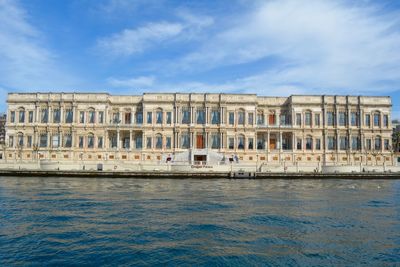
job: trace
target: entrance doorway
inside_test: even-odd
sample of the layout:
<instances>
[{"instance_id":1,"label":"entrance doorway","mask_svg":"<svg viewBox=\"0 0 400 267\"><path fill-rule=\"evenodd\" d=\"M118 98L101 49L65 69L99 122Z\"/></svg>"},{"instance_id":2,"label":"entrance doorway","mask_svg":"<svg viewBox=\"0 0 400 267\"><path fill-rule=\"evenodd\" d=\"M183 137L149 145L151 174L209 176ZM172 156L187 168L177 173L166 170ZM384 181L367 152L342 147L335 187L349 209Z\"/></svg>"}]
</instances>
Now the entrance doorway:
<instances>
[{"instance_id":1,"label":"entrance doorway","mask_svg":"<svg viewBox=\"0 0 400 267\"><path fill-rule=\"evenodd\" d=\"M205 155L194 155L194 161L197 162L206 162L207 160L207 156Z\"/></svg>"}]
</instances>

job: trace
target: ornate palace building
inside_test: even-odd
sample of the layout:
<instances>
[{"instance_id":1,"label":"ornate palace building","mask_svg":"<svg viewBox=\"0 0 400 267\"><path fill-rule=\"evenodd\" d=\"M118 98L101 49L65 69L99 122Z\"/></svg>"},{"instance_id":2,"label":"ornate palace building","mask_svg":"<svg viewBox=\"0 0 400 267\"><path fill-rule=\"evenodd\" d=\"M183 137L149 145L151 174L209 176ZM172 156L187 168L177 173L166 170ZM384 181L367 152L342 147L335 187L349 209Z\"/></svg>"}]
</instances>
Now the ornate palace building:
<instances>
[{"instance_id":1,"label":"ornate palace building","mask_svg":"<svg viewBox=\"0 0 400 267\"><path fill-rule=\"evenodd\" d=\"M109 160L125 161L130 164L146 161L159 162L200 162L210 164L227 161L254 162L262 164L291 164L300 162L305 164L344 165L349 164L381 165L392 163L391 139L392 132L391 119L391 97L344 96L322 95L294 95L287 97L266 97L253 94L150 93L134 96L122 96L103 93L9 93L8 98L5 156L6 160L87 161L103 162Z\"/></svg>"}]
</instances>

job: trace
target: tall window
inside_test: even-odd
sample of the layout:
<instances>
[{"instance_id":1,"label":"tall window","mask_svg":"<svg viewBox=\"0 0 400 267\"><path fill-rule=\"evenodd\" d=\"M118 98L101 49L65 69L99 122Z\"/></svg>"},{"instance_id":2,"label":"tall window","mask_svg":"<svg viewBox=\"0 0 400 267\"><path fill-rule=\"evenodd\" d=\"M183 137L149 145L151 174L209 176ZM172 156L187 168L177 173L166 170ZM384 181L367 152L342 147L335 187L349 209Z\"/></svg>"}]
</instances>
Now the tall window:
<instances>
[{"instance_id":1,"label":"tall window","mask_svg":"<svg viewBox=\"0 0 400 267\"><path fill-rule=\"evenodd\" d=\"M315 148L316 150L320 150L321 148L321 138L320 140L319 138L315 140Z\"/></svg>"},{"instance_id":2,"label":"tall window","mask_svg":"<svg viewBox=\"0 0 400 267\"><path fill-rule=\"evenodd\" d=\"M112 140L110 140L111 142L111 148L117 148L118 142L117 137L116 135L112 135L110 139Z\"/></svg>"},{"instance_id":3,"label":"tall window","mask_svg":"<svg viewBox=\"0 0 400 267\"><path fill-rule=\"evenodd\" d=\"M119 119L120 115L119 112L113 112L113 115L112 120L113 124L117 124L120 123L120 117Z\"/></svg>"},{"instance_id":4,"label":"tall window","mask_svg":"<svg viewBox=\"0 0 400 267\"><path fill-rule=\"evenodd\" d=\"M73 147L72 146L72 135L70 134L65 134L64 137L64 147L69 148Z\"/></svg>"},{"instance_id":5,"label":"tall window","mask_svg":"<svg viewBox=\"0 0 400 267\"><path fill-rule=\"evenodd\" d=\"M370 114L366 114L365 117L365 125L369 127L371 126L371 118Z\"/></svg>"},{"instance_id":6,"label":"tall window","mask_svg":"<svg viewBox=\"0 0 400 267\"><path fill-rule=\"evenodd\" d=\"M252 138L248 138L248 149L252 150L253 148L254 150L254 139Z\"/></svg>"},{"instance_id":7,"label":"tall window","mask_svg":"<svg viewBox=\"0 0 400 267\"><path fill-rule=\"evenodd\" d=\"M356 112L351 112L351 126L358 126L358 113Z\"/></svg>"},{"instance_id":8,"label":"tall window","mask_svg":"<svg viewBox=\"0 0 400 267\"><path fill-rule=\"evenodd\" d=\"M389 150L389 139L384 139L384 150Z\"/></svg>"},{"instance_id":9,"label":"tall window","mask_svg":"<svg viewBox=\"0 0 400 267\"><path fill-rule=\"evenodd\" d=\"M211 136L211 148L214 149L219 149L220 147L220 135L217 133L212 133Z\"/></svg>"},{"instance_id":10,"label":"tall window","mask_svg":"<svg viewBox=\"0 0 400 267\"><path fill-rule=\"evenodd\" d=\"M141 112L137 112L136 115L136 120L137 124L143 124L143 113Z\"/></svg>"},{"instance_id":11,"label":"tall window","mask_svg":"<svg viewBox=\"0 0 400 267\"><path fill-rule=\"evenodd\" d=\"M252 125L254 120L254 114L252 113L248 113L248 119L247 123L250 125Z\"/></svg>"},{"instance_id":12,"label":"tall window","mask_svg":"<svg viewBox=\"0 0 400 267\"><path fill-rule=\"evenodd\" d=\"M305 115L305 125L307 126L311 126L311 112L306 112Z\"/></svg>"},{"instance_id":13,"label":"tall window","mask_svg":"<svg viewBox=\"0 0 400 267\"><path fill-rule=\"evenodd\" d=\"M297 138L297 141L296 146L297 150L301 150L302 148L302 139L301 138Z\"/></svg>"},{"instance_id":14,"label":"tall window","mask_svg":"<svg viewBox=\"0 0 400 267\"><path fill-rule=\"evenodd\" d=\"M66 109L65 119L65 123L72 123L73 121L73 113L72 109Z\"/></svg>"},{"instance_id":15,"label":"tall window","mask_svg":"<svg viewBox=\"0 0 400 267\"><path fill-rule=\"evenodd\" d=\"M327 112L327 122L328 126L334 126L334 113L332 112Z\"/></svg>"},{"instance_id":16,"label":"tall window","mask_svg":"<svg viewBox=\"0 0 400 267\"><path fill-rule=\"evenodd\" d=\"M312 150L312 142L313 144L312 136L311 138L310 136L306 138L306 150Z\"/></svg>"},{"instance_id":17,"label":"tall window","mask_svg":"<svg viewBox=\"0 0 400 267\"><path fill-rule=\"evenodd\" d=\"M383 127L387 128L388 126L388 121L389 123L388 116L389 115L383 115Z\"/></svg>"},{"instance_id":18,"label":"tall window","mask_svg":"<svg viewBox=\"0 0 400 267\"><path fill-rule=\"evenodd\" d=\"M230 149L234 149L234 138L233 137L229 137L228 142L228 148Z\"/></svg>"},{"instance_id":19,"label":"tall window","mask_svg":"<svg viewBox=\"0 0 400 267\"><path fill-rule=\"evenodd\" d=\"M245 117L245 112L243 111L239 111L238 114L238 124L240 125L244 125L244 119L245 121L244 115Z\"/></svg>"},{"instance_id":20,"label":"tall window","mask_svg":"<svg viewBox=\"0 0 400 267\"><path fill-rule=\"evenodd\" d=\"M265 149L265 142L264 138L259 136L257 139L257 148L258 150L262 150Z\"/></svg>"},{"instance_id":21,"label":"tall window","mask_svg":"<svg viewBox=\"0 0 400 267\"><path fill-rule=\"evenodd\" d=\"M334 136L328 136L328 150L334 150L336 147L336 140Z\"/></svg>"},{"instance_id":22,"label":"tall window","mask_svg":"<svg viewBox=\"0 0 400 267\"><path fill-rule=\"evenodd\" d=\"M152 138L150 137L145 138L147 139L146 142L146 147L147 149L151 149L152 147Z\"/></svg>"},{"instance_id":23,"label":"tall window","mask_svg":"<svg viewBox=\"0 0 400 267\"><path fill-rule=\"evenodd\" d=\"M211 115L211 123L214 124L219 124L220 122L220 111L218 110L212 110Z\"/></svg>"},{"instance_id":24,"label":"tall window","mask_svg":"<svg viewBox=\"0 0 400 267\"><path fill-rule=\"evenodd\" d=\"M89 134L88 137L88 142L87 147L90 148L94 148L94 136L93 134Z\"/></svg>"},{"instance_id":25,"label":"tall window","mask_svg":"<svg viewBox=\"0 0 400 267\"><path fill-rule=\"evenodd\" d=\"M245 145L245 139L243 135L239 135L238 138L238 149L244 149Z\"/></svg>"},{"instance_id":26,"label":"tall window","mask_svg":"<svg viewBox=\"0 0 400 267\"><path fill-rule=\"evenodd\" d=\"M95 123L95 111L93 110L89 110L89 123Z\"/></svg>"},{"instance_id":27,"label":"tall window","mask_svg":"<svg viewBox=\"0 0 400 267\"><path fill-rule=\"evenodd\" d=\"M171 138L172 137L168 136L166 138L166 149L171 149Z\"/></svg>"},{"instance_id":28,"label":"tall window","mask_svg":"<svg viewBox=\"0 0 400 267\"><path fill-rule=\"evenodd\" d=\"M156 137L156 141L155 139L156 143L156 149L162 149L162 138L161 134L157 134Z\"/></svg>"},{"instance_id":29,"label":"tall window","mask_svg":"<svg viewBox=\"0 0 400 267\"><path fill-rule=\"evenodd\" d=\"M39 144L40 147L47 147L47 133L42 134L40 135Z\"/></svg>"},{"instance_id":30,"label":"tall window","mask_svg":"<svg viewBox=\"0 0 400 267\"><path fill-rule=\"evenodd\" d=\"M381 137L379 136L378 135L375 139L375 150L381 150Z\"/></svg>"},{"instance_id":31,"label":"tall window","mask_svg":"<svg viewBox=\"0 0 400 267\"><path fill-rule=\"evenodd\" d=\"M19 147L23 147L24 143L24 138L22 133L18 134L18 145Z\"/></svg>"},{"instance_id":32,"label":"tall window","mask_svg":"<svg viewBox=\"0 0 400 267\"><path fill-rule=\"evenodd\" d=\"M290 116L287 114L281 114L280 117L280 125L284 126L289 125L290 125L289 120Z\"/></svg>"},{"instance_id":33,"label":"tall window","mask_svg":"<svg viewBox=\"0 0 400 267\"><path fill-rule=\"evenodd\" d=\"M234 125L234 112L229 112L229 123L230 125Z\"/></svg>"},{"instance_id":34,"label":"tall window","mask_svg":"<svg viewBox=\"0 0 400 267\"><path fill-rule=\"evenodd\" d=\"M162 124L163 120L163 114L162 110L157 110L156 113L156 124Z\"/></svg>"},{"instance_id":35,"label":"tall window","mask_svg":"<svg viewBox=\"0 0 400 267\"><path fill-rule=\"evenodd\" d=\"M372 148L372 143L371 139L366 139L366 148L367 150L371 150Z\"/></svg>"},{"instance_id":36,"label":"tall window","mask_svg":"<svg viewBox=\"0 0 400 267\"><path fill-rule=\"evenodd\" d=\"M79 121L80 123L84 123L85 121L85 112L84 111L80 111L79 116Z\"/></svg>"},{"instance_id":37,"label":"tall window","mask_svg":"<svg viewBox=\"0 0 400 267\"><path fill-rule=\"evenodd\" d=\"M197 124L204 124L205 122L205 110L202 108L198 108L197 111L197 116L196 120Z\"/></svg>"},{"instance_id":38,"label":"tall window","mask_svg":"<svg viewBox=\"0 0 400 267\"><path fill-rule=\"evenodd\" d=\"M360 138L357 136L352 136L351 146L352 150L359 150L360 148Z\"/></svg>"},{"instance_id":39,"label":"tall window","mask_svg":"<svg viewBox=\"0 0 400 267\"><path fill-rule=\"evenodd\" d=\"M61 112L59 108L57 108L53 110L53 123L60 123L61 119Z\"/></svg>"},{"instance_id":40,"label":"tall window","mask_svg":"<svg viewBox=\"0 0 400 267\"><path fill-rule=\"evenodd\" d=\"M379 127L380 125L380 115L379 113L375 113L374 116L374 126Z\"/></svg>"},{"instance_id":41,"label":"tall window","mask_svg":"<svg viewBox=\"0 0 400 267\"><path fill-rule=\"evenodd\" d=\"M99 136L101 137L98 137L97 142L98 140L97 144L97 148L103 148L103 137Z\"/></svg>"},{"instance_id":42,"label":"tall window","mask_svg":"<svg viewBox=\"0 0 400 267\"><path fill-rule=\"evenodd\" d=\"M188 149L190 145L190 138L188 133L182 133L181 138L181 148L186 149Z\"/></svg>"},{"instance_id":43,"label":"tall window","mask_svg":"<svg viewBox=\"0 0 400 267\"><path fill-rule=\"evenodd\" d=\"M54 134L52 137L52 147L54 148L58 148L60 145L60 135L58 134Z\"/></svg>"},{"instance_id":44,"label":"tall window","mask_svg":"<svg viewBox=\"0 0 400 267\"><path fill-rule=\"evenodd\" d=\"M33 111L29 111L28 116L29 118L28 119L29 123L33 123Z\"/></svg>"},{"instance_id":45,"label":"tall window","mask_svg":"<svg viewBox=\"0 0 400 267\"><path fill-rule=\"evenodd\" d=\"M27 147L30 148L32 147L32 136L28 135L30 136L27 136Z\"/></svg>"},{"instance_id":46,"label":"tall window","mask_svg":"<svg viewBox=\"0 0 400 267\"><path fill-rule=\"evenodd\" d=\"M79 136L79 141L78 142L79 148L83 148L84 144L84 137L83 136Z\"/></svg>"},{"instance_id":47,"label":"tall window","mask_svg":"<svg viewBox=\"0 0 400 267\"><path fill-rule=\"evenodd\" d=\"M264 125L264 114L262 112L258 112L260 113L257 113L257 125Z\"/></svg>"},{"instance_id":48,"label":"tall window","mask_svg":"<svg viewBox=\"0 0 400 267\"><path fill-rule=\"evenodd\" d=\"M345 136L341 136L339 140L339 146L340 150L346 150L348 146L347 143L347 137Z\"/></svg>"},{"instance_id":49,"label":"tall window","mask_svg":"<svg viewBox=\"0 0 400 267\"><path fill-rule=\"evenodd\" d=\"M19 123L24 123L25 121L25 110L21 109L19 112Z\"/></svg>"},{"instance_id":50,"label":"tall window","mask_svg":"<svg viewBox=\"0 0 400 267\"><path fill-rule=\"evenodd\" d=\"M14 136L9 136L9 147L13 147L14 145Z\"/></svg>"},{"instance_id":51,"label":"tall window","mask_svg":"<svg viewBox=\"0 0 400 267\"><path fill-rule=\"evenodd\" d=\"M98 114L98 122L99 124L103 124L104 122L104 112L103 111L99 111Z\"/></svg>"},{"instance_id":52,"label":"tall window","mask_svg":"<svg viewBox=\"0 0 400 267\"><path fill-rule=\"evenodd\" d=\"M315 126L319 127L320 125L320 114L315 114Z\"/></svg>"},{"instance_id":53,"label":"tall window","mask_svg":"<svg viewBox=\"0 0 400 267\"><path fill-rule=\"evenodd\" d=\"M190 108L188 107L183 107L182 110L182 124L190 124Z\"/></svg>"},{"instance_id":54,"label":"tall window","mask_svg":"<svg viewBox=\"0 0 400 267\"><path fill-rule=\"evenodd\" d=\"M10 122L13 123L15 122L15 111L11 111L10 114Z\"/></svg>"},{"instance_id":55,"label":"tall window","mask_svg":"<svg viewBox=\"0 0 400 267\"><path fill-rule=\"evenodd\" d=\"M48 110L47 108L43 108L41 111L41 122L44 123L48 123Z\"/></svg>"},{"instance_id":56,"label":"tall window","mask_svg":"<svg viewBox=\"0 0 400 267\"><path fill-rule=\"evenodd\" d=\"M301 120L302 122L301 115L300 113L296 113L296 124L297 126L301 126Z\"/></svg>"},{"instance_id":57,"label":"tall window","mask_svg":"<svg viewBox=\"0 0 400 267\"><path fill-rule=\"evenodd\" d=\"M147 124L152 124L152 112L147 112Z\"/></svg>"},{"instance_id":58,"label":"tall window","mask_svg":"<svg viewBox=\"0 0 400 267\"><path fill-rule=\"evenodd\" d=\"M125 112L125 124L131 124L131 115L132 117L131 113L132 112Z\"/></svg>"},{"instance_id":59,"label":"tall window","mask_svg":"<svg viewBox=\"0 0 400 267\"><path fill-rule=\"evenodd\" d=\"M172 112L167 112L166 115L166 122L167 124L171 124L172 122Z\"/></svg>"},{"instance_id":60,"label":"tall window","mask_svg":"<svg viewBox=\"0 0 400 267\"><path fill-rule=\"evenodd\" d=\"M142 136L136 136L135 145L136 149L142 149Z\"/></svg>"},{"instance_id":61,"label":"tall window","mask_svg":"<svg viewBox=\"0 0 400 267\"><path fill-rule=\"evenodd\" d=\"M339 126L345 126L346 124L346 116L345 112L339 112Z\"/></svg>"}]
</instances>

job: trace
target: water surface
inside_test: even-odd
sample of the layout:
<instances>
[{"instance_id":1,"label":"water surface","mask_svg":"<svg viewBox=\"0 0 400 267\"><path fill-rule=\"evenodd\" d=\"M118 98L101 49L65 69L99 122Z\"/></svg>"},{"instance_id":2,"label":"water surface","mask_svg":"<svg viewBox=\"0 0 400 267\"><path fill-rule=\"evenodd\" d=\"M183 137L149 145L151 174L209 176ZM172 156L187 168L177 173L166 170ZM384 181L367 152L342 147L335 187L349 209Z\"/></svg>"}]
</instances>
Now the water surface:
<instances>
[{"instance_id":1,"label":"water surface","mask_svg":"<svg viewBox=\"0 0 400 267\"><path fill-rule=\"evenodd\" d=\"M205 266L226 265L234 266L283 265L299 266L322 265L400 265L400 180L282 180L140 179L30 178L0 177L0 266L25 265L189 265Z\"/></svg>"}]
</instances>

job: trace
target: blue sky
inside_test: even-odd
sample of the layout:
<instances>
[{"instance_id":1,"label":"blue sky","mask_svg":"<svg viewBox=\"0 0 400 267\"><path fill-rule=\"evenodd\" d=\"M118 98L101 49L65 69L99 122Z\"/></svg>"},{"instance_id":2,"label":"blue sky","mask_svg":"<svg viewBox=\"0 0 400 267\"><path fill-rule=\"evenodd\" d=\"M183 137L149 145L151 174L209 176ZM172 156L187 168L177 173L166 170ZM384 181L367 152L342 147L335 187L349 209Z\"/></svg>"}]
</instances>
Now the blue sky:
<instances>
[{"instance_id":1,"label":"blue sky","mask_svg":"<svg viewBox=\"0 0 400 267\"><path fill-rule=\"evenodd\" d=\"M0 111L6 111L5 97L8 92L62 91L67 92L108 92L112 94L140 94L144 92L189 92L256 93L260 95L286 96L298 94L391 95L393 103L393 118L400 118L400 1L336 0L282 0L276 1L238 0L223 1L109 0L100 1L90 0L29 0L24 1L0 0L0 96L3 100L0 104Z\"/></svg>"}]
</instances>

